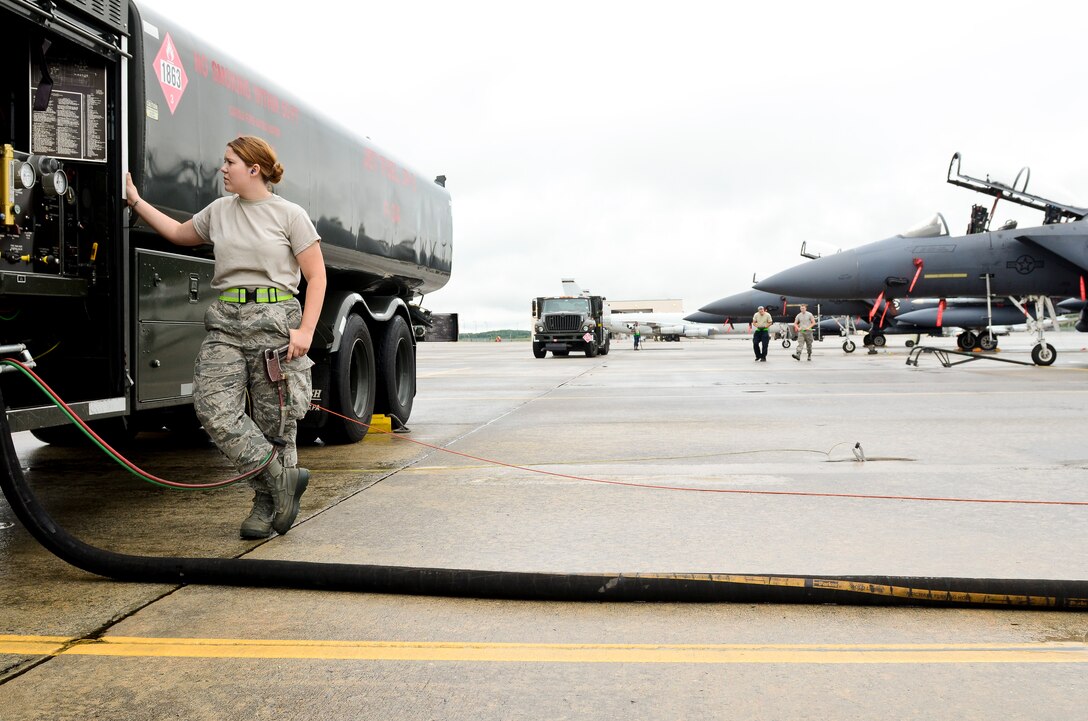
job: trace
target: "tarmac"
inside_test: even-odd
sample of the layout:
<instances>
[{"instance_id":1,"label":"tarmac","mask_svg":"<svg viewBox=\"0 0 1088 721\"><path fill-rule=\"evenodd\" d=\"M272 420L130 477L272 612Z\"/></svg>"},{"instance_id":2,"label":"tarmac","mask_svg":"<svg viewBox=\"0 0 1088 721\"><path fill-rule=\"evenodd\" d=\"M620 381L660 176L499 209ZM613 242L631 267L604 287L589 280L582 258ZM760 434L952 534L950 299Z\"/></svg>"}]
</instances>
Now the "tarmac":
<instances>
[{"instance_id":1,"label":"tarmac","mask_svg":"<svg viewBox=\"0 0 1088 721\"><path fill-rule=\"evenodd\" d=\"M813 360L796 361L774 340L767 363L756 363L748 336L648 343L638 352L617 340L608 356L534 359L527 342L420 344L419 389L407 435L372 434L354 447L302 447L299 458L314 473L296 528L266 542L242 542L236 532L250 501L246 488L178 492L145 485L90 449L53 449L19 433L15 442L27 477L60 523L85 541L111 550L158 556L241 557L497 571L866 575L1088 580L1088 453L1077 439L1087 404L1088 336L1066 331L1046 337L1059 352L1048 368L982 360L945 369L929 352L914 367L899 336L874 354L844 353L835 337L816 344ZM1088 700L1088 615L1082 612L736 604L522 602L290 590L122 583L87 575L42 551L0 500L0 719L165 718L449 719L686 718L806 719L853 718L1067 719L1081 716ZM207 443L145 433L128 456L166 479L204 481L231 474L223 458ZM999 358L1028 361L1031 341L1025 333L1001 338ZM956 349L953 338L921 338L922 345Z\"/></svg>"}]
</instances>

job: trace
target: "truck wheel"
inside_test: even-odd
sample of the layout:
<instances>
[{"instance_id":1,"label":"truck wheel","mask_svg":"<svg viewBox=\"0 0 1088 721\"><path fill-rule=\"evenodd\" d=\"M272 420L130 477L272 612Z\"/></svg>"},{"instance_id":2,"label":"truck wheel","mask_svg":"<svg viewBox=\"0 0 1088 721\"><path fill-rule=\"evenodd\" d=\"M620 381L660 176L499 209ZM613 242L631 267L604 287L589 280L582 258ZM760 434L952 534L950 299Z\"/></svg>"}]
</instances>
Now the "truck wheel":
<instances>
[{"instance_id":1,"label":"truck wheel","mask_svg":"<svg viewBox=\"0 0 1088 721\"><path fill-rule=\"evenodd\" d=\"M532 349L534 357L540 359L546 356L547 352L542 342L532 342Z\"/></svg>"},{"instance_id":2,"label":"truck wheel","mask_svg":"<svg viewBox=\"0 0 1088 721\"><path fill-rule=\"evenodd\" d=\"M610 336L606 336L604 342L604 343L599 352L600 355L605 356L609 354L610 348Z\"/></svg>"},{"instance_id":3,"label":"truck wheel","mask_svg":"<svg viewBox=\"0 0 1088 721\"><path fill-rule=\"evenodd\" d=\"M373 344L365 321L359 315L353 314L347 318L339 350L330 361L330 408L348 419L330 415L319 431L321 437L327 444L336 445L355 443L364 437L368 429L366 425L370 423L375 401L375 360Z\"/></svg>"},{"instance_id":4,"label":"truck wheel","mask_svg":"<svg viewBox=\"0 0 1088 721\"><path fill-rule=\"evenodd\" d=\"M393 428L401 428L406 424L412 410L416 388L416 365L411 333L407 322L399 315L393 317L386 325L378 351L378 367L380 371L377 397L375 407L376 411L390 416Z\"/></svg>"},{"instance_id":5,"label":"truck wheel","mask_svg":"<svg viewBox=\"0 0 1088 721\"><path fill-rule=\"evenodd\" d=\"M596 341L590 341L586 346L585 353L586 357L591 358L596 357L598 353L598 347Z\"/></svg>"}]
</instances>

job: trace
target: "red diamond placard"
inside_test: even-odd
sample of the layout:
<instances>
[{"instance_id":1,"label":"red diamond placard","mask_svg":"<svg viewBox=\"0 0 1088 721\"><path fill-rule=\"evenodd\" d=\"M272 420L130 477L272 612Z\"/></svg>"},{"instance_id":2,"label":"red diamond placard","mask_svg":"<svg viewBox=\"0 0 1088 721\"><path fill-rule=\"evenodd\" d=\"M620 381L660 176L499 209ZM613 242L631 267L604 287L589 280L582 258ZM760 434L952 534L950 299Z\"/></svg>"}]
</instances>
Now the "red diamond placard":
<instances>
[{"instance_id":1,"label":"red diamond placard","mask_svg":"<svg viewBox=\"0 0 1088 721\"><path fill-rule=\"evenodd\" d=\"M172 115L181 99L187 85L187 75L175 46L169 33L167 33L160 49L154 60L154 69Z\"/></svg>"}]
</instances>

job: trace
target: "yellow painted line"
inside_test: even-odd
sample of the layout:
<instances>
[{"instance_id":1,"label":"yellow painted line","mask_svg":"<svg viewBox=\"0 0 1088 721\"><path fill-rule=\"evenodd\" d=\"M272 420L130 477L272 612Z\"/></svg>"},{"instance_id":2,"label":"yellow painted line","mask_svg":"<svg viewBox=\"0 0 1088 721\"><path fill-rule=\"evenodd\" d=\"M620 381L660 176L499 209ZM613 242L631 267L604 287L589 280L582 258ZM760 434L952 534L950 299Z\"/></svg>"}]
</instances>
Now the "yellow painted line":
<instances>
[{"instance_id":1,"label":"yellow painted line","mask_svg":"<svg viewBox=\"0 0 1088 721\"><path fill-rule=\"evenodd\" d=\"M32 656L55 655L63 649L64 645L72 641L71 637L51 636L30 636L0 635L0 655L21 655Z\"/></svg>"},{"instance_id":2,"label":"yellow painted line","mask_svg":"<svg viewBox=\"0 0 1088 721\"><path fill-rule=\"evenodd\" d=\"M944 279L965 278L969 277L967 273L955 273L933 274L929 274L923 273L923 278L928 279Z\"/></svg>"},{"instance_id":3,"label":"yellow painted line","mask_svg":"<svg viewBox=\"0 0 1088 721\"><path fill-rule=\"evenodd\" d=\"M1088 663L1088 645L1081 643L985 644L552 644L512 643L272 640L110 637L80 642L45 655L157 658L218 658L374 661L540 663L778 664L942 664L975 663ZM22 637L24 645L36 637ZM43 640L42 647L56 642Z\"/></svg>"}]
</instances>

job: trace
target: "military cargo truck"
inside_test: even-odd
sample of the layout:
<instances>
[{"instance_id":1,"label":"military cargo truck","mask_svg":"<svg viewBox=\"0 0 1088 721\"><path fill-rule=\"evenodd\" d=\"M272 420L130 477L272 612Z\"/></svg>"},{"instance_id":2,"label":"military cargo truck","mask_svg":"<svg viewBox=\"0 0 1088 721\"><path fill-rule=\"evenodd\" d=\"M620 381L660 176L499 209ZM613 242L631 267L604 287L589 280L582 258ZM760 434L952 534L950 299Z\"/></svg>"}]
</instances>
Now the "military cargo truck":
<instances>
[{"instance_id":1,"label":"military cargo truck","mask_svg":"<svg viewBox=\"0 0 1088 721\"><path fill-rule=\"evenodd\" d=\"M557 357L568 356L571 351L583 351L587 357L607 355L610 349L610 333L605 322L606 306L604 297L591 295L539 297L532 300L532 350L535 358L544 358L549 350Z\"/></svg>"}]
</instances>

